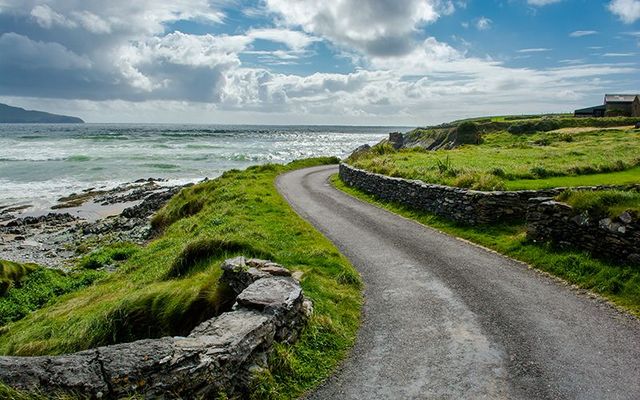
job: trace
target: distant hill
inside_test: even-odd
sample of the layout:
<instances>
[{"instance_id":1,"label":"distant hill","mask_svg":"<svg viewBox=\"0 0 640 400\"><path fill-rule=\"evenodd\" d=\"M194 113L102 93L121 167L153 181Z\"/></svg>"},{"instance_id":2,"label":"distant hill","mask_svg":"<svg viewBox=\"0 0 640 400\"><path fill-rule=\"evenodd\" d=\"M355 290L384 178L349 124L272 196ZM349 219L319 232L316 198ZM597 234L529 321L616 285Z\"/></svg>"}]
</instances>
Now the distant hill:
<instances>
[{"instance_id":1,"label":"distant hill","mask_svg":"<svg viewBox=\"0 0 640 400\"><path fill-rule=\"evenodd\" d=\"M82 119L75 117L54 114L38 111L24 110L26 109L10 106L0 103L0 123L85 123Z\"/></svg>"}]
</instances>

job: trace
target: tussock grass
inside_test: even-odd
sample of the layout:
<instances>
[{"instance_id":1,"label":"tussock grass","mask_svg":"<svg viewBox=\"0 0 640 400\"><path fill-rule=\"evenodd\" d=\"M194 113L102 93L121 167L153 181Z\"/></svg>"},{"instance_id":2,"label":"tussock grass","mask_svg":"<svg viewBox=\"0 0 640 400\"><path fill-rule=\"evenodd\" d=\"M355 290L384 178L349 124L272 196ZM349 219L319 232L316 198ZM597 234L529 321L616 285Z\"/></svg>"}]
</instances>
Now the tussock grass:
<instances>
[{"instance_id":1,"label":"tussock grass","mask_svg":"<svg viewBox=\"0 0 640 400\"><path fill-rule=\"evenodd\" d=\"M27 275L37 269L37 266L33 264L22 264L4 260L0 260L0 296L5 294L8 289L17 284Z\"/></svg>"},{"instance_id":2,"label":"tussock grass","mask_svg":"<svg viewBox=\"0 0 640 400\"><path fill-rule=\"evenodd\" d=\"M105 267L109 265L121 262L128 259L140 250L140 247L132 243L124 242L118 242L98 249L83 257L79 260L78 265L80 268L89 269L97 269Z\"/></svg>"},{"instance_id":3,"label":"tussock grass","mask_svg":"<svg viewBox=\"0 0 640 400\"><path fill-rule=\"evenodd\" d=\"M335 187L362 200L455 236L471 241L528 264L540 270L550 273L582 288L590 290L603 296L640 318L640 266L625 266L594 259L584 252L560 250L548 244L540 245L529 242L526 238L525 226L521 224L481 226L464 226L426 212L421 212L399 205L381 201L363 192L345 185L336 175L332 180Z\"/></svg>"},{"instance_id":4,"label":"tussock grass","mask_svg":"<svg viewBox=\"0 0 640 400\"><path fill-rule=\"evenodd\" d=\"M505 131L482 134L482 144L466 145L450 150L425 151L419 148L396 151L389 146L374 146L370 152L360 154L356 159L350 159L349 163L356 167L391 176L422 180L426 182L483 190L508 189L534 189L563 186L610 184L626 184L640 182L640 130L599 130L573 133L563 132L542 132L531 134L511 134Z\"/></svg>"},{"instance_id":5,"label":"tussock grass","mask_svg":"<svg viewBox=\"0 0 640 400\"><path fill-rule=\"evenodd\" d=\"M591 192L592 191L575 191L567 190L558 196L557 200L567 203L574 207L578 212L588 212L592 215L602 217L616 217L625 211L629 211L640 216L640 192L636 191L631 191L611 190Z\"/></svg>"},{"instance_id":6,"label":"tussock grass","mask_svg":"<svg viewBox=\"0 0 640 400\"><path fill-rule=\"evenodd\" d=\"M276 191L274 181L279 174L298 168L337 162L333 157L295 162L288 165L268 165L252 167L244 171L229 171L219 178L184 189L160 211L162 231L154 241L130 255L116 271L88 288L61 296L56 301L16 322L7 324L0 333L0 354L27 355L56 354L76 351L107 344L161 336L186 334L198 323L226 309L229 296L226 288L219 284L220 264L225 258L239 254L266 257L289 268L304 272L302 283L305 294L314 301L314 315L298 342L292 346L277 345L279 350L272 355L273 368L260 374L255 383L255 398L295 398L320 383L329 376L354 342L359 321L362 300L360 276L335 247L309 224L298 216ZM194 213L195 208L184 206L201 202L200 210Z\"/></svg>"}]
</instances>

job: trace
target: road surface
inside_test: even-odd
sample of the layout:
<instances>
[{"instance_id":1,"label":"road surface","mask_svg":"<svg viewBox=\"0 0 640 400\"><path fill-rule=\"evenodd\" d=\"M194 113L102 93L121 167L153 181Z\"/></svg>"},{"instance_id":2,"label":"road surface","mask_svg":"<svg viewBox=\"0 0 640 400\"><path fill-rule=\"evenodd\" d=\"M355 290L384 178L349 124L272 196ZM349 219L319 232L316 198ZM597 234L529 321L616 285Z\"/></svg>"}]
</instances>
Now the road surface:
<instances>
[{"instance_id":1,"label":"road surface","mask_svg":"<svg viewBox=\"0 0 640 400\"><path fill-rule=\"evenodd\" d=\"M331 187L327 179L338 170L336 166L324 166L295 171L282 176L277 181L278 189L298 213L325 234L351 260L365 281L363 322L351 354L334 376L307 398L316 399L640 399L640 321L614 310L611 306L575 291L521 264L355 199Z\"/></svg>"}]
</instances>

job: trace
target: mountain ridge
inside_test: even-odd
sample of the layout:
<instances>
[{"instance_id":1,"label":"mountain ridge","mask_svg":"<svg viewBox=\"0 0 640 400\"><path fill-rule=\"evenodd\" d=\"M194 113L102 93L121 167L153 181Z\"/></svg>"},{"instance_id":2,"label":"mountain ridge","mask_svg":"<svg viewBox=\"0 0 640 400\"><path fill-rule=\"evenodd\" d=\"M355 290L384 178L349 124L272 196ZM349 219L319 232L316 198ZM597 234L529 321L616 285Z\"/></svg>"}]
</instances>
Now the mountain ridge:
<instances>
[{"instance_id":1,"label":"mountain ridge","mask_svg":"<svg viewBox=\"0 0 640 400\"><path fill-rule=\"evenodd\" d=\"M10 106L6 104L0 103L0 123L85 123L82 119L73 116L59 115L41 111L30 110L26 110L22 108Z\"/></svg>"}]
</instances>

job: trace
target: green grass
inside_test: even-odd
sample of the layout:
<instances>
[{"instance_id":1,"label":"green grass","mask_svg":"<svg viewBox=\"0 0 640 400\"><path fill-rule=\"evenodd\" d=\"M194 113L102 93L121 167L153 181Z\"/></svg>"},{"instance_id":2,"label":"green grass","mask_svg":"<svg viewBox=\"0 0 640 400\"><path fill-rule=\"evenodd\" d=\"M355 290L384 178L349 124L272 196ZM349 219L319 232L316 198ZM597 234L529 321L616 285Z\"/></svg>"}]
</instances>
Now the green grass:
<instances>
[{"instance_id":1,"label":"green grass","mask_svg":"<svg viewBox=\"0 0 640 400\"><path fill-rule=\"evenodd\" d=\"M428 226L432 227L454 236L462 238L486 247L559 277L571 283L599 294L635 315L640 317L640 266L622 266L591 258L586 253L560 250L549 245L537 245L526 240L525 227L521 224L481 226L463 226L428 213L418 211L399 205L380 201L363 192L345 185L336 175L332 180L335 187L355 197Z\"/></svg>"},{"instance_id":2,"label":"green grass","mask_svg":"<svg viewBox=\"0 0 640 400\"><path fill-rule=\"evenodd\" d=\"M128 259L139 251L140 247L134 244L126 242L118 242L107 246L99 248L81 258L78 263L78 267L85 269L96 269L118 264Z\"/></svg>"},{"instance_id":3,"label":"green grass","mask_svg":"<svg viewBox=\"0 0 640 400\"><path fill-rule=\"evenodd\" d=\"M88 286L106 274L87 270L67 273L42 267L30 266L32 270L18 282L13 285L0 297L0 335L4 325L19 319L55 300L60 296ZM0 261L1 264L7 261Z\"/></svg>"},{"instance_id":4,"label":"green grass","mask_svg":"<svg viewBox=\"0 0 640 400\"><path fill-rule=\"evenodd\" d=\"M628 185L640 183L640 167L635 167L624 171L596 174L555 177L535 180L529 179L506 181L505 186L507 190L533 190L554 187L569 187L586 186L609 185Z\"/></svg>"},{"instance_id":5,"label":"green grass","mask_svg":"<svg viewBox=\"0 0 640 400\"><path fill-rule=\"evenodd\" d=\"M382 145L376 146L370 151L348 160L353 166L382 174L434 183L482 190L535 189L561 186L635 183L640 182L640 130L598 130L586 132L545 132L523 135L517 135L506 132L486 133L482 135L482 143L478 145L465 145L452 150L425 151L421 149L405 149L396 152L389 146Z\"/></svg>"},{"instance_id":6,"label":"green grass","mask_svg":"<svg viewBox=\"0 0 640 400\"><path fill-rule=\"evenodd\" d=\"M4 260L0 260L0 296L4 295L9 289L13 287L29 274L37 269L39 267L34 264L22 264Z\"/></svg>"},{"instance_id":7,"label":"green grass","mask_svg":"<svg viewBox=\"0 0 640 400\"><path fill-rule=\"evenodd\" d=\"M592 191L575 191L567 190L557 197L557 200L567 203L572 206L579 212L589 212L590 215L601 217L609 217L614 218L627 211L637 215L640 214L640 192L636 191L629 191L611 190L591 192Z\"/></svg>"},{"instance_id":8,"label":"green grass","mask_svg":"<svg viewBox=\"0 0 640 400\"><path fill-rule=\"evenodd\" d=\"M57 354L81 350L97 346L149 337L186 334L198 323L223 310L229 297L218 284L221 260L238 254L267 258L304 273L302 284L305 294L313 300L315 311L299 342L292 346L279 346L272 358L274 367L260 376L255 388L255 398L294 398L317 385L329 376L354 342L358 326L362 301L360 280L356 271L332 244L293 211L275 189L274 180L281 173L302 167L338 162L334 159L325 158L291 163L287 166L269 165L253 167L243 171L228 171L219 178L185 189L171 200L153 221L160 233L154 241L130 255L115 272L88 288L61 296L58 300L18 321L6 325L0 334L0 354L26 355Z\"/></svg>"}]
</instances>

